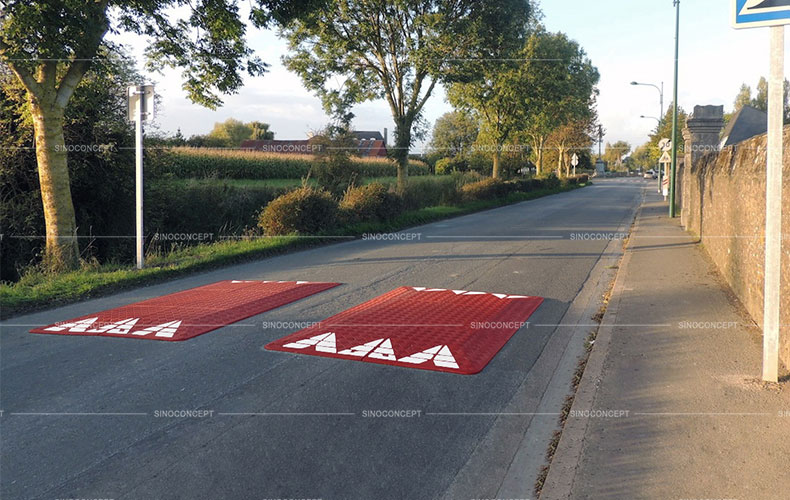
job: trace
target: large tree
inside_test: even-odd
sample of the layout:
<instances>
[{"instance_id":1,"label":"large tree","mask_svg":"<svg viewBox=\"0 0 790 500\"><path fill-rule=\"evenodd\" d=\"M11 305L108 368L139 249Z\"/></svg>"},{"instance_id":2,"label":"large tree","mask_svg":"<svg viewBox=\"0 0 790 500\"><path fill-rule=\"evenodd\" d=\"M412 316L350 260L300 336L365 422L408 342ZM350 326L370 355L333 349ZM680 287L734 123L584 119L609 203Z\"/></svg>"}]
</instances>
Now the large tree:
<instances>
[{"instance_id":1,"label":"large tree","mask_svg":"<svg viewBox=\"0 0 790 500\"><path fill-rule=\"evenodd\" d=\"M240 146L242 142L251 138L253 134L253 129L250 124L246 124L239 120L233 118L229 118L223 122L217 122L207 137L224 143L225 147L236 148Z\"/></svg>"},{"instance_id":2,"label":"large tree","mask_svg":"<svg viewBox=\"0 0 790 500\"><path fill-rule=\"evenodd\" d=\"M165 66L182 68L185 81L183 87L192 101L214 108L221 103L219 94L233 92L242 85L242 74L261 75L267 66L255 56L245 41L246 24L239 14L235 0L198 0L192 2L189 14L179 18L171 8L185 3L179 0L9 0L0 3L0 61L9 67L26 91L35 134L37 166L45 218L46 243L45 262L53 270L74 269L78 264L79 250L63 127L65 112L75 90L93 64L101 61L105 35L124 31L148 36L151 41L147 54L152 68ZM257 0L251 9L250 22L257 27L273 21L288 22L298 11L294 8L315 4L320 0Z\"/></svg>"},{"instance_id":3,"label":"large tree","mask_svg":"<svg viewBox=\"0 0 790 500\"><path fill-rule=\"evenodd\" d=\"M384 99L389 106L395 125L394 157L398 162L398 187L404 188L408 172L408 153L413 140L414 125L420 120L424 106L438 84L471 78L476 62L490 57L490 49L499 45L498 40L519 29L531 10L528 0L502 0L494 2L484 2L477 0L329 0L326 8L316 10L305 19L293 22L284 32L294 53L284 59L287 67L300 75L305 85L322 99L325 110L342 122L348 123L352 117L350 108L353 104L375 99Z\"/></svg>"},{"instance_id":4,"label":"large tree","mask_svg":"<svg viewBox=\"0 0 790 500\"><path fill-rule=\"evenodd\" d=\"M478 121L475 116L470 113L459 110L448 112L439 117L436 121L433 130L430 145L431 152L440 157L453 157L465 154L470 146L474 143L478 136L479 130Z\"/></svg>"},{"instance_id":5,"label":"large tree","mask_svg":"<svg viewBox=\"0 0 790 500\"><path fill-rule=\"evenodd\" d=\"M448 87L448 99L455 107L468 111L472 111L481 117L485 137L491 144L493 164L492 173L493 178L499 178L501 174L500 162L503 147L514 131L523 126L529 115L528 109L524 104L528 94L535 91L529 84L530 61L525 60L524 46L533 20L532 12L526 11L513 27L495 40L497 44L488 48L488 53L485 58L466 62L469 77L453 83Z\"/></svg>"},{"instance_id":6,"label":"large tree","mask_svg":"<svg viewBox=\"0 0 790 500\"><path fill-rule=\"evenodd\" d=\"M623 158L631 152L631 146L627 141L619 140L614 143L607 143L603 158L606 161L610 168L619 168L622 164Z\"/></svg>"},{"instance_id":7,"label":"large tree","mask_svg":"<svg viewBox=\"0 0 790 500\"><path fill-rule=\"evenodd\" d=\"M593 135L597 128L595 115L591 113L589 117L580 117L570 121L562 125L553 131L549 136L547 141L550 146L554 148L557 154L557 169L558 175L570 176L570 168L569 153L576 152L589 151L594 142Z\"/></svg>"},{"instance_id":8,"label":"large tree","mask_svg":"<svg viewBox=\"0 0 790 500\"><path fill-rule=\"evenodd\" d=\"M529 111L529 119L525 132L531 139L533 149L536 155L536 166L538 174L542 172L544 160L544 151L547 146L550 134L563 125L576 120L588 121L594 112L595 100L598 92L596 86L599 80L599 73L578 43L570 39L564 33L550 33L543 31L538 31L529 38L523 55L529 66L527 86L532 89L524 103Z\"/></svg>"}]
</instances>

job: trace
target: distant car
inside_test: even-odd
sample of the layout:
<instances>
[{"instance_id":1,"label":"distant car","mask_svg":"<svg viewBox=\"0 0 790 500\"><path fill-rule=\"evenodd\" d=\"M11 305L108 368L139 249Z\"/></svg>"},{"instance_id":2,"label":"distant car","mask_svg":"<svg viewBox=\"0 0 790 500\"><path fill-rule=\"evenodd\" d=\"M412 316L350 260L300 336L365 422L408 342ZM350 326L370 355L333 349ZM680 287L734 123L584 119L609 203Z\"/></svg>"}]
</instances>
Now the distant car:
<instances>
[{"instance_id":1,"label":"distant car","mask_svg":"<svg viewBox=\"0 0 790 500\"><path fill-rule=\"evenodd\" d=\"M646 171L643 175L644 178L647 179L657 179L658 176L657 176L656 172L651 169L651 170Z\"/></svg>"}]
</instances>

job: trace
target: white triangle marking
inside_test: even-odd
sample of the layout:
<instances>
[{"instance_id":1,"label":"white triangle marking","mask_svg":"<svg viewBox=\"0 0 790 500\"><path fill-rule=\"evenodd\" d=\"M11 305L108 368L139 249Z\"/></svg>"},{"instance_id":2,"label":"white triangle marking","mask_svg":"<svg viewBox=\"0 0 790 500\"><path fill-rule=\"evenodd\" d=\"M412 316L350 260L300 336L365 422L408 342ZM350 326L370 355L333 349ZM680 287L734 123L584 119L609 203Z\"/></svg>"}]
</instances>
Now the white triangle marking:
<instances>
[{"instance_id":1,"label":"white triangle marking","mask_svg":"<svg viewBox=\"0 0 790 500\"><path fill-rule=\"evenodd\" d=\"M421 364L431 360L438 367L459 369L459 367L448 346L444 345L439 345L426 350L398 360L398 361L411 364Z\"/></svg>"},{"instance_id":2,"label":"white triangle marking","mask_svg":"<svg viewBox=\"0 0 790 500\"><path fill-rule=\"evenodd\" d=\"M413 287L414 290L419 292L420 291L425 291L426 289L426 287Z\"/></svg>"},{"instance_id":3,"label":"white triangle marking","mask_svg":"<svg viewBox=\"0 0 790 500\"><path fill-rule=\"evenodd\" d=\"M442 346L440 345L414 354L400 359L397 361L413 364L421 364L432 359L441 348Z\"/></svg>"},{"instance_id":4,"label":"white triangle marking","mask_svg":"<svg viewBox=\"0 0 790 500\"><path fill-rule=\"evenodd\" d=\"M97 328L87 330L87 332L94 333L104 333L127 334L133 327L140 318L128 318L121 321L104 325Z\"/></svg>"},{"instance_id":5,"label":"white triangle marking","mask_svg":"<svg viewBox=\"0 0 790 500\"><path fill-rule=\"evenodd\" d=\"M457 295L463 294L467 292L466 290L452 290L454 294L455 293Z\"/></svg>"},{"instance_id":6,"label":"white triangle marking","mask_svg":"<svg viewBox=\"0 0 790 500\"><path fill-rule=\"evenodd\" d=\"M371 353L368 357L370 358L386 360L391 361L397 361L394 351L392 347L390 339L387 339Z\"/></svg>"},{"instance_id":7,"label":"white triangle marking","mask_svg":"<svg viewBox=\"0 0 790 500\"><path fill-rule=\"evenodd\" d=\"M338 354L345 355L360 357L364 357L380 344L385 339L378 339L361 345L355 346L345 350L339 352Z\"/></svg>"},{"instance_id":8,"label":"white triangle marking","mask_svg":"<svg viewBox=\"0 0 790 500\"><path fill-rule=\"evenodd\" d=\"M450 368L458 369L459 367L454 357L446 344L433 359L434 364L439 367Z\"/></svg>"},{"instance_id":9,"label":"white triangle marking","mask_svg":"<svg viewBox=\"0 0 790 500\"><path fill-rule=\"evenodd\" d=\"M494 293L492 295L500 299L503 299L507 297L507 295L505 294L500 294Z\"/></svg>"},{"instance_id":10,"label":"white triangle marking","mask_svg":"<svg viewBox=\"0 0 790 500\"><path fill-rule=\"evenodd\" d=\"M324 334L319 335L306 339L302 339L293 343L286 344L282 347L294 349L304 349L315 345L315 350L321 352L336 353L336 338L334 332L329 332Z\"/></svg>"},{"instance_id":11,"label":"white triangle marking","mask_svg":"<svg viewBox=\"0 0 790 500\"><path fill-rule=\"evenodd\" d=\"M181 320L177 320L153 326L138 331L132 332L132 335L144 336L154 332L156 337L162 337L169 338L173 337L175 333L180 326L182 322Z\"/></svg>"},{"instance_id":12,"label":"white triangle marking","mask_svg":"<svg viewBox=\"0 0 790 500\"><path fill-rule=\"evenodd\" d=\"M67 329L71 332L85 332L99 317L95 317L81 320L74 322L61 324L46 328L45 331L62 331Z\"/></svg>"}]
</instances>

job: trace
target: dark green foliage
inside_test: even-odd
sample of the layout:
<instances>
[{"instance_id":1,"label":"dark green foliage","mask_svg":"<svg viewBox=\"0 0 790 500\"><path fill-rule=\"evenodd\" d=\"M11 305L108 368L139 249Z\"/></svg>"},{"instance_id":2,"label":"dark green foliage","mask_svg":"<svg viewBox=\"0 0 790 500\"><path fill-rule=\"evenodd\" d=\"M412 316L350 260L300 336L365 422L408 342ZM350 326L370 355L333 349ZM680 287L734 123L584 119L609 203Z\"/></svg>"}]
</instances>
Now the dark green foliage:
<instances>
[{"instance_id":1,"label":"dark green foliage","mask_svg":"<svg viewBox=\"0 0 790 500\"><path fill-rule=\"evenodd\" d=\"M452 157L448 158L443 158L437 161L435 167L435 173L438 175L443 175L455 172L467 172L470 168L469 160L463 157Z\"/></svg>"},{"instance_id":2,"label":"dark green foliage","mask_svg":"<svg viewBox=\"0 0 790 500\"><path fill-rule=\"evenodd\" d=\"M561 184L561 180L558 178L554 172L552 172L543 178L545 188L550 189L555 189L559 188Z\"/></svg>"},{"instance_id":3,"label":"dark green foliage","mask_svg":"<svg viewBox=\"0 0 790 500\"><path fill-rule=\"evenodd\" d=\"M507 186L515 186L512 184L507 184L498 179L490 178L462 186L460 192L462 200L467 201L476 201L492 199L505 195L510 188Z\"/></svg>"},{"instance_id":4,"label":"dark green foliage","mask_svg":"<svg viewBox=\"0 0 790 500\"><path fill-rule=\"evenodd\" d=\"M259 219L259 227L263 229L267 236L286 235L294 233L310 235L330 230L335 226L338 206L337 202L328 192L308 187L302 187L277 198L268 204L263 211Z\"/></svg>"},{"instance_id":5,"label":"dark green foliage","mask_svg":"<svg viewBox=\"0 0 790 500\"><path fill-rule=\"evenodd\" d=\"M145 205L145 227L147 252L169 250L174 247L239 238L256 225L260 209L279 196L285 193L287 189L270 187L235 187L221 181L213 180L206 182L190 182L185 184L174 182L156 182L147 186ZM207 235L193 239L170 235Z\"/></svg>"},{"instance_id":6,"label":"dark green foliage","mask_svg":"<svg viewBox=\"0 0 790 500\"><path fill-rule=\"evenodd\" d=\"M345 129L330 126L319 136L315 140L315 144L320 147L320 152L316 155L310 175L325 189L338 198L350 187L359 181L362 172L357 162L353 161L351 152L356 152L357 141L354 136Z\"/></svg>"}]
</instances>

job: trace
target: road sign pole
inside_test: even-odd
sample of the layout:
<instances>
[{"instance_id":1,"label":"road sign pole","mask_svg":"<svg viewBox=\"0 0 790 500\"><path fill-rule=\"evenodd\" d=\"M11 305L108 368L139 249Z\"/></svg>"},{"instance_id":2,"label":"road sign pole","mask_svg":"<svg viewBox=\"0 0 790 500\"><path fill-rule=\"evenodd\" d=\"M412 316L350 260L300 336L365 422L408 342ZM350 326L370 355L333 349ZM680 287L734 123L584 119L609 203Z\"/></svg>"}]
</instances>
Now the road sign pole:
<instances>
[{"instance_id":1,"label":"road sign pole","mask_svg":"<svg viewBox=\"0 0 790 500\"><path fill-rule=\"evenodd\" d=\"M143 228L143 127L142 123L143 117L143 101L145 97L142 89L138 86L137 91L139 101L136 112L135 123L135 146L136 158L135 162L136 202L136 265L137 269L143 269L144 263Z\"/></svg>"},{"instance_id":2,"label":"road sign pole","mask_svg":"<svg viewBox=\"0 0 790 500\"><path fill-rule=\"evenodd\" d=\"M676 25L675 48L674 71L674 87L672 127L672 149L671 168L669 182L669 217L674 219L676 210L675 203L675 192L677 165L678 123L678 80L679 38L679 22L680 0L674 0L674 4L676 8Z\"/></svg>"},{"instance_id":3,"label":"road sign pole","mask_svg":"<svg viewBox=\"0 0 790 500\"><path fill-rule=\"evenodd\" d=\"M778 382L781 284L782 208L783 129L784 83L784 26L771 26L770 76L769 80L767 152L765 249L763 345L763 381Z\"/></svg>"}]
</instances>

